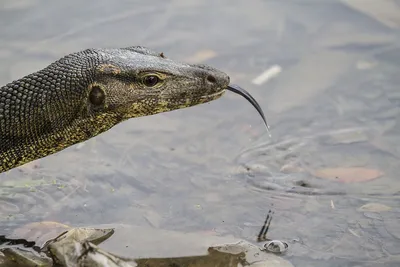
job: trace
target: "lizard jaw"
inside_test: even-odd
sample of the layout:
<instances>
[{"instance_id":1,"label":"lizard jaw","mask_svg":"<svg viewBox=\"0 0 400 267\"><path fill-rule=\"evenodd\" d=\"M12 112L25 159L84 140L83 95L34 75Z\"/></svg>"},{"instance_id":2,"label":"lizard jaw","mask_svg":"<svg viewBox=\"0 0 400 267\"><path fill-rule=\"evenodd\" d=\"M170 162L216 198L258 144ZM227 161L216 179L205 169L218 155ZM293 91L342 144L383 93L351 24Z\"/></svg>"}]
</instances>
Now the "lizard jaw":
<instances>
[{"instance_id":1,"label":"lizard jaw","mask_svg":"<svg viewBox=\"0 0 400 267\"><path fill-rule=\"evenodd\" d=\"M201 97L202 100L211 101L217 99L223 95L226 91L225 89L222 90L208 95L202 96Z\"/></svg>"}]
</instances>

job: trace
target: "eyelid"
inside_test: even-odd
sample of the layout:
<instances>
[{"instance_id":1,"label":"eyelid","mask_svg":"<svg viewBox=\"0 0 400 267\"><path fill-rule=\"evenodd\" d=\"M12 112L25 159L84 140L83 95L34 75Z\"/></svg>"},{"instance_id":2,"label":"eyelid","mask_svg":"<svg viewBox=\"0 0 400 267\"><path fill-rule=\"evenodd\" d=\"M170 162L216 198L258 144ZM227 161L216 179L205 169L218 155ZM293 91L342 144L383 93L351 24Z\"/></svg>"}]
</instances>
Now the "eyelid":
<instances>
[{"instance_id":1,"label":"eyelid","mask_svg":"<svg viewBox=\"0 0 400 267\"><path fill-rule=\"evenodd\" d=\"M147 72L143 72L138 75L142 78L149 76L157 76L160 80L164 80L166 79L168 75L164 73L159 72L145 71Z\"/></svg>"}]
</instances>

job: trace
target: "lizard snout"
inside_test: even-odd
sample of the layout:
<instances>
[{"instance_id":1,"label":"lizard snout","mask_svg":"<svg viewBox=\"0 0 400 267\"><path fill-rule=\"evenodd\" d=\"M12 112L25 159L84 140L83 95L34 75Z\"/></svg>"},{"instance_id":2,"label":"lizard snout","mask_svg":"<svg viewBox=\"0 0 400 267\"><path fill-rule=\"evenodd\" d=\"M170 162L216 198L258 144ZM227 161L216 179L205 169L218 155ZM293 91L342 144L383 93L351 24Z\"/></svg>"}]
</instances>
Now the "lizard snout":
<instances>
[{"instance_id":1,"label":"lizard snout","mask_svg":"<svg viewBox=\"0 0 400 267\"><path fill-rule=\"evenodd\" d=\"M229 85L230 81L230 77L225 73L219 70L214 68L207 65L193 65L197 68L200 69L201 76L203 76L205 84L212 88L224 89Z\"/></svg>"},{"instance_id":2,"label":"lizard snout","mask_svg":"<svg viewBox=\"0 0 400 267\"><path fill-rule=\"evenodd\" d=\"M230 79L228 75L222 72L218 72L220 73L211 73L207 74L205 78L207 84L208 83L211 85L215 85L219 88L225 88L229 85L230 81Z\"/></svg>"}]
</instances>

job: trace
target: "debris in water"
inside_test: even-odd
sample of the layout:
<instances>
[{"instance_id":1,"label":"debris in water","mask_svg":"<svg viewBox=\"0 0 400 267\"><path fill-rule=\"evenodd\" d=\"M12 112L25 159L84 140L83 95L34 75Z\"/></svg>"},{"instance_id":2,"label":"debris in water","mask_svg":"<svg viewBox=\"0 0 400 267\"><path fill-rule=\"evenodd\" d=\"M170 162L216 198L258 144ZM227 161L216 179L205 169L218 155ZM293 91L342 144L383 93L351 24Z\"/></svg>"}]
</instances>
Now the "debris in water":
<instances>
[{"instance_id":1,"label":"debris in water","mask_svg":"<svg viewBox=\"0 0 400 267\"><path fill-rule=\"evenodd\" d=\"M201 63L213 58L217 56L217 54L215 51L206 49L208 50L201 50L197 52L192 56L186 59L185 61L189 63Z\"/></svg>"},{"instance_id":2,"label":"debris in water","mask_svg":"<svg viewBox=\"0 0 400 267\"><path fill-rule=\"evenodd\" d=\"M253 84L260 85L264 84L264 83L273 78L277 76L282 70L282 68L278 65L273 65L273 66L266 70L252 81Z\"/></svg>"},{"instance_id":3,"label":"debris in water","mask_svg":"<svg viewBox=\"0 0 400 267\"><path fill-rule=\"evenodd\" d=\"M363 182L375 179L380 177L385 174L378 170L374 169L370 169L359 167L340 167L336 168L328 168L317 170L312 174L320 178L333 180L336 181L346 183Z\"/></svg>"},{"instance_id":4,"label":"debris in water","mask_svg":"<svg viewBox=\"0 0 400 267\"><path fill-rule=\"evenodd\" d=\"M377 203L369 203L362 206L358 209L358 211L365 212L379 212L390 211L392 208L383 204Z\"/></svg>"}]
</instances>

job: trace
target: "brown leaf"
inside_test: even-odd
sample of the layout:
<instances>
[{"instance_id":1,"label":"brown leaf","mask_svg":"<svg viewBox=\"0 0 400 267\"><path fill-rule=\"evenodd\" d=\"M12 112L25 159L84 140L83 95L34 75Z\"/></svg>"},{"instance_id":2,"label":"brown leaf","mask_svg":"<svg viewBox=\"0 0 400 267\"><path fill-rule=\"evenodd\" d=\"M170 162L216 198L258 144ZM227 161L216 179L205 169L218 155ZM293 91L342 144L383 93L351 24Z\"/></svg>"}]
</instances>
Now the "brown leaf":
<instances>
[{"instance_id":1,"label":"brown leaf","mask_svg":"<svg viewBox=\"0 0 400 267\"><path fill-rule=\"evenodd\" d=\"M384 173L378 170L374 169L370 169L359 167L346 167L340 168L327 168L318 170L314 172L314 175L320 178L334 180L340 182L346 183L359 182L363 182L375 179L381 177Z\"/></svg>"},{"instance_id":2,"label":"brown leaf","mask_svg":"<svg viewBox=\"0 0 400 267\"><path fill-rule=\"evenodd\" d=\"M369 203L360 207L358 210L362 212L379 212L390 211L391 209L392 208L383 204L377 203Z\"/></svg>"},{"instance_id":3,"label":"brown leaf","mask_svg":"<svg viewBox=\"0 0 400 267\"><path fill-rule=\"evenodd\" d=\"M186 58L186 60L185 61L189 63L201 63L215 57L217 54L215 51L211 50L201 50L199 51L190 57Z\"/></svg>"},{"instance_id":4,"label":"brown leaf","mask_svg":"<svg viewBox=\"0 0 400 267\"><path fill-rule=\"evenodd\" d=\"M299 166L295 163L287 163L281 167L280 172L288 174L291 173L299 173L304 171L304 169Z\"/></svg>"}]
</instances>

